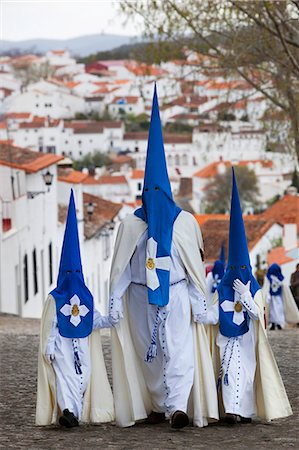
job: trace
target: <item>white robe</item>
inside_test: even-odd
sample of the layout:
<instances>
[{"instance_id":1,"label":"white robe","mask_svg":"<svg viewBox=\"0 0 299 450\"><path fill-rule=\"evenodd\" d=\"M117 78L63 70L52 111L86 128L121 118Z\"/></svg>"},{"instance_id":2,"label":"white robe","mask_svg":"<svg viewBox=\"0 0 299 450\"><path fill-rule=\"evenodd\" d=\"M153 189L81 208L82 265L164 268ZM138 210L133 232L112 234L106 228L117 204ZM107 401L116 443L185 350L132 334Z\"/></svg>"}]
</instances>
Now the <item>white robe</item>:
<instances>
[{"instance_id":1,"label":"white robe","mask_svg":"<svg viewBox=\"0 0 299 450\"><path fill-rule=\"evenodd\" d=\"M255 329L253 321L258 319L258 311L250 293L246 294L246 305L248 305L247 311L250 318L248 332L236 337L229 338L218 332L216 343L219 348L221 367L221 384L223 405L225 413L237 415L248 418L256 416L255 388L254 383L256 367L256 342ZM217 323L219 319L219 309L217 307L210 310L209 317L209 323ZM225 381L224 374L228 374L228 385ZM246 312L244 306L242 311Z\"/></svg>"},{"instance_id":2,"label":"white robe","mask_svg":"<svg viewBox=\"0 0 299 450\"><path fill-rule=\"evenodd\" d=\"M251 318L248 332L237 338L227 338L220 333L218 325L214 326L210 325L219 321L218 293L216 290L213 300L213 305L208 311L207 316L208 332L213 360L216 380L221 372L221 366L223 366L221 385L222 403L221 407L227 413L248 417L257 416L268 421L292 415L292 410L288 400L282 380L266 335L264 316L264 302L261 290L257 290L254 299L246 299L248 306L247 310ZM232 356L229 364L228 377L228 385L223 382L231 352ZM226 345L227 345L227 355L223 359ZM234 347L232 352L230 351L234 341Z\"/></svg>"},{"instance_id":3,"label":"white robe","mask_svg":"<svg viewBox=\"0 0 299 450\"><path fill-rule=\"evenodd\" d=\"M84 395L89 382L91 370L91 363L88 340L88 337L75 339L66 338L60 335L57 324L57 318L55 314L48 340L46 351L46 355L54 355L54 359L52 363L56 378L57 403L61 412L66 408L70 411L80 420L82 415L82 411ZM93 330L104 328L111 327L110 323L107 318L103 316L96 310L94 310L93 323ZM81 365L80 369L82 373L76 373L74 362L74 352L75 350L78 354Z\"/></svg>"},{"instance_id":4,"label":"white robe","mask_svg":"<svg viewBox=\"0 0 299 450\"><path fill-rule=\"evenodd\" d=\"M64 405L68 407L61 395L60 388L57 384L54 366L59 367L63 372L63 359L62 352L65 351L67 356L66 362L70 376L67 380L68 386L73 387L72 381L76 387L76 396L81 402L78 376L73 376L73 365L72 349L68 346L69 342L65 338L59 337L58 340L59 353L56 352L57 360L54 364L50 364L47 359L46 354L52 353L53 347L47 348L51 331L54 331L53 322L55 323L56 311L55 300L50 294L44 306L41 322L39 351L38 356L37 403L36 404L36 425L41 426L56 424L59 416ZM80 355L84 357L85 365L91 368L89 377L85 369L84 374L85 379L83 402L81 413L81 422L98 423L114 421L114 411L112 394L108 379L102 351L100 329L95 329L88 337L80 340ZM66 384L62 383L63 391L68 392L68 387L65 389ZM67 397L72 397L70 392ZM62 403L58 407L58 401ZM63 380L64 373L60 379Z\"/></svg>"},{"instance_id":5,"label":"white robe","mask_svg":"<svg viewBox=\"0 0 299 450\"><path fill-rule=\"evenodd\" d=\"M158 351L156 358L151 362L144 362L150 343L157 312L157 307L148 303L145 262L146 257L147 229L139 240L131 260L114 290L111 297L113 301L110 308L110 313L114 316L121 315L122 308L121 299L129 286L128 307L131 332L135 348L139 358L146 384L151 396L154 412L165 412L167 417L175 411L180 410L186 412L194 377L194 359L193 338L191 320L190 301L192 308L193 314L205 315L206 311L206 302L203 292L200 292L186 272L176 247L172 243L170 273L170 296L168 305L160 309L159 316L158 337L157 341Z\"/></svg>"},{"instance_id":6,"label":"white robe","mask_svg":"<svg viewBox=\"0 0 299 450\"><path fill-rule=\"evenodd\" d=\"M149 347L155 310L148 302L145 286L131 284L127 290L126 278L131 279L131 263L139 266L145 267L145 251L137 248L141 243L147 229L147 224L132 214L121 223L116 241L111 273L111 284L110 288L112 309L120 310L122 304L123 310L123 317L112 330L112 355L113 387L117 425L130 427L138 420L145 419L152 410L164 411L169 413L176 408L186 410L186 400L188 404L188 413L193 419L194 425L202 427L208 424L208 418L218 419L218 404L212 362L204 326L191 320L191 311L200 318L204 310L203 296L197 294L205 292L204 268L201 259L200 250L203 246L199 227L193 216L182 211L174 223L171 280L178 281L188 273L188 280L170 288L170 304L165 308L161 308L161 323L159 328L158 347L159 358L146 365L143 360ZM144 281L144 271L138 267L137 273L140 281ZM136 314L142 321L143 326L136 326ZM186 386L182 387L179 380L181 375ZM119 297L125 291L121 303ZM121 285L123 290L115 292ZM163 350L163 339L167 345ZM169 312L172 307L178 309ZM166 388L163 382L165 374ZM152 375L157 378L156 383Z\"/></svg>"},{"instance_id":7,"label":"white robe","mask_svg":"<svg viewBox=\"0 0 299 450\"><path fill-rule=\"evenodd\" d=\"M282 286L282 296L270 296L270 283L267 277L265 277L263 287L262 289L265 300L266 298L267 323L274 323L284 327L286 323L290 323L295 324L299 323L299 311L289 286L283 283Z\"/></svg>"}]
</instances>

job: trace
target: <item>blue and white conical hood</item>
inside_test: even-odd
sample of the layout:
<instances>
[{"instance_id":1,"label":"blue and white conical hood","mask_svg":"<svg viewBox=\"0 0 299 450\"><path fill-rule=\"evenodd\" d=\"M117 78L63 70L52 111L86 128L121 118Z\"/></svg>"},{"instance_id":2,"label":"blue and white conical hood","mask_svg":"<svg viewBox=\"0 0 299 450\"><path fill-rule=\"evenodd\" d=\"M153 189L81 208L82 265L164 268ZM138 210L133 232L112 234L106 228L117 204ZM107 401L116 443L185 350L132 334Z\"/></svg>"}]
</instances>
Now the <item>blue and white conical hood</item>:
<instances>
[{"instance_id":1,"label":"blue and white conical hood","mask_svg":"<svg viewBox=\"0 0 299 450\"><path fill-rule=\"evenodd\" d=\"M250 280L250 291L253 297L260 287L253 275L251 267L244 224L234 170L232 167L232 191L230 217L229 236L229 249L227 269L218 288L220 310L219 311L220 329L221 334L229 337L242 335L248 331L248 326L249 318L248 314L244 311L244 321L240 323L234 323L234 314L233 307L231 312L225 312L221 306L223 302L228 301L235 302L235 293L233 289L233 283L235 279L239 279L246 285Z\"/></svg>"},{"instance_id":2,"label":"blue and white conical hood","mask_svg":"<svg viewBox=\"0 0 299 450\"><path fill-rule=\"evenodd\" d=\"M169 276L170 260L173 226L174 222L181 210L175 203L173 199L167 169L163 140L156 86L155 85L152 107L152 111L149 132L146 163L144 181L144 185L142 195L142 207L135 211L135 215L145 221L148 225L148 233L146 271L148 291L148 299L150 304L161 306L165 306L169 301Z\"/></svg>"},{"instance_id":3,"label":"blue and white conical hood","mask_svg":"<svg viewBox=\"0 0 299 450\"><path fill-rule=\"evenodd\" d=\"M50 294L56 299L56 310L59 333L64 337L71 338L82 338L87 336L91 333L93 325L93 297L84 282L81 259L76 210L73 191L71 191L61 255L59 271L57 282L57 286Z\"/></svg>"}]
</instances>

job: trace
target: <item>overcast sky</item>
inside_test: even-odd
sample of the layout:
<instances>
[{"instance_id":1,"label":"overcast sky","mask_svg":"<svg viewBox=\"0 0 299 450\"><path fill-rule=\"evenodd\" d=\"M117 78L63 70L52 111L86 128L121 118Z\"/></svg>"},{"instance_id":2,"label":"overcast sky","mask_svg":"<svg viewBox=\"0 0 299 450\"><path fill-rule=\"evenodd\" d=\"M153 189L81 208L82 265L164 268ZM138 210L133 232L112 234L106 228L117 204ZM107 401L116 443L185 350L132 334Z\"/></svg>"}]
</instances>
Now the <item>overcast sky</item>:
<instances>
[{"instance_id":1,"label":"overcast sky","mask_svg":"<svg viewBox=\"0 0 299 450\"><path fill-rule=\"evenodd\" d=\"M4 40L25 40L35 38L67 39L68 38L89 34L102 33L132 35L140 34L136 26L132 23L124 25L125 18L118 11L119 4L121 0L88 0L84 1L68 0L0 0L1 10L0 38Z\"/></svg>"}]
</instances>

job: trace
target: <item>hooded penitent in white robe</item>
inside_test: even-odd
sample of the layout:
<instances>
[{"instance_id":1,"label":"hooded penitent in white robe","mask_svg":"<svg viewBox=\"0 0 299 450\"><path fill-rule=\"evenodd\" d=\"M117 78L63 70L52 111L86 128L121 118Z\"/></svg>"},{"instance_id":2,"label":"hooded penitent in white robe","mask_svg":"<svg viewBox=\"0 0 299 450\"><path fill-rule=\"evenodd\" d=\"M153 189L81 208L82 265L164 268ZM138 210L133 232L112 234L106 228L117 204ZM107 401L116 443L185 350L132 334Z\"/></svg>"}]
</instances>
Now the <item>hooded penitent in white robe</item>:
<instances>
[{"instance_id":1,"label":"hooded penitent in white robe","mask_svg":"<svg viewBox=\"0 0 299 450\"><path fill-rule=\"evenodd\" d=\"M264 280L263 291L263 295L266 300L267 318L267 323L271 323L279 325L284 327L286 322L287 323L295 324L299 323L299 312L295 301L289 286L282 282L282 291L281 295L270 295L270 282L266 276Z\"/></svg>"},{"instance_id":2,"label":"hooded penitent in white robe","mask_svg":"<svg viewBox=\"0 0 299 450\"><path fill-rule=\"evenodd\" d=\"M268 421L289 416L292 412L279 371L266 335L264 316L264 302L261 290L257 290L253 300L250 293L247 299L247 310L250 320L248 332L238 337L230 338L223 336L218 329L218 325L209 327L208 331L213 359L216 379L221 375L221 403L220 410L232 414L239 415L243 417L258 417ZM213 300L213 307L208 311L207 320L208 324L217 323L219 316L218 293L216 290ZM224 381L224 375L228 371L228 385Z\"/></svg>"},{"instance_id":3,"label":"hooded penitent in white robe","mask_svg":"<svg viewBox=\"0 0 299 450\"><path fill-rule=\"evenodd\" d=\"M114 421L113 398L107 375L102 352L100 330L96 329L86 338L73 339L65 338L60 335L56 326L56 311L55 300L50 294L44 307L41 324L40 340L38 362L38 383L37 392L36 425L48 425L57 423L57 419L64 409L68 409L83 422L97 423ZM105 326L105 318L95 311L94 318L94 328L100 328ZM81 365L81 374L76 373L74 365L74 350L78 352ZM47 361L46 354L54 352L55 358L51 364Z\"/></svg>"},{"instance_id":4,"label":"hooded penitent in white robe","mask_svg":"<svg viewBox=\"0 0 299 450\"><path fill-rule=\"evenodd\" d=\"M151 411L165 412L167 417L178 408L189 413L195 426L206 426L209 418L218 420L218 409L216 388L211 357L206 333L203 325L192 320L193 315L200 321L206 314L203 294L205 290L205 281L203 265L199 249L204 247L197 222L191 214L181 211L174 223L170 275L170 297L168 305L160 308L157 336L158 353L152 362L145 362L144 359L151 342L151 337L156 318L157 306L148 304L147 289L144 285L144 271L146 259L145 246L147 235L147 224L134 215L127 217L120 226L116 242L111 272L110 301L110 313L114 318L123 316L112 330L112 354L113 388L117 424L124 427L133 425L137 421L146 418Z\"/></svg>"}]
</instances>

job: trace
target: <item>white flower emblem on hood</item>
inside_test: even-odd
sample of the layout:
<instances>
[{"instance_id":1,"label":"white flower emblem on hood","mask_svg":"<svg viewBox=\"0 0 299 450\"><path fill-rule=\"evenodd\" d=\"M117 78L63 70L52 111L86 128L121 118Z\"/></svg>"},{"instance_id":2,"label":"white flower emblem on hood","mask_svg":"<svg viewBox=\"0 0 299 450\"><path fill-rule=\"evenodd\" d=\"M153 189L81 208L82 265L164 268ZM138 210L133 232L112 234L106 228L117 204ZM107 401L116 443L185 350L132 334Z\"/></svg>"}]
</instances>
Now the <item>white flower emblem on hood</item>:
<instances>
[{"instance_id":1,"label":"white flower emblem on hood","mask_svg":"<svg viewBox=\"0 0 299 450\"><path fill-rule=\"evenodd\" d=\"M73 326L77 327L80 323L81 321L81 317L85 317L89 311L89 309L84 305L80 305L80 298L75 294L70 300L70 304L66 304L59 310L66 316L70 316L70 322L71 322Z\"/></svg>"}]
</instances>

